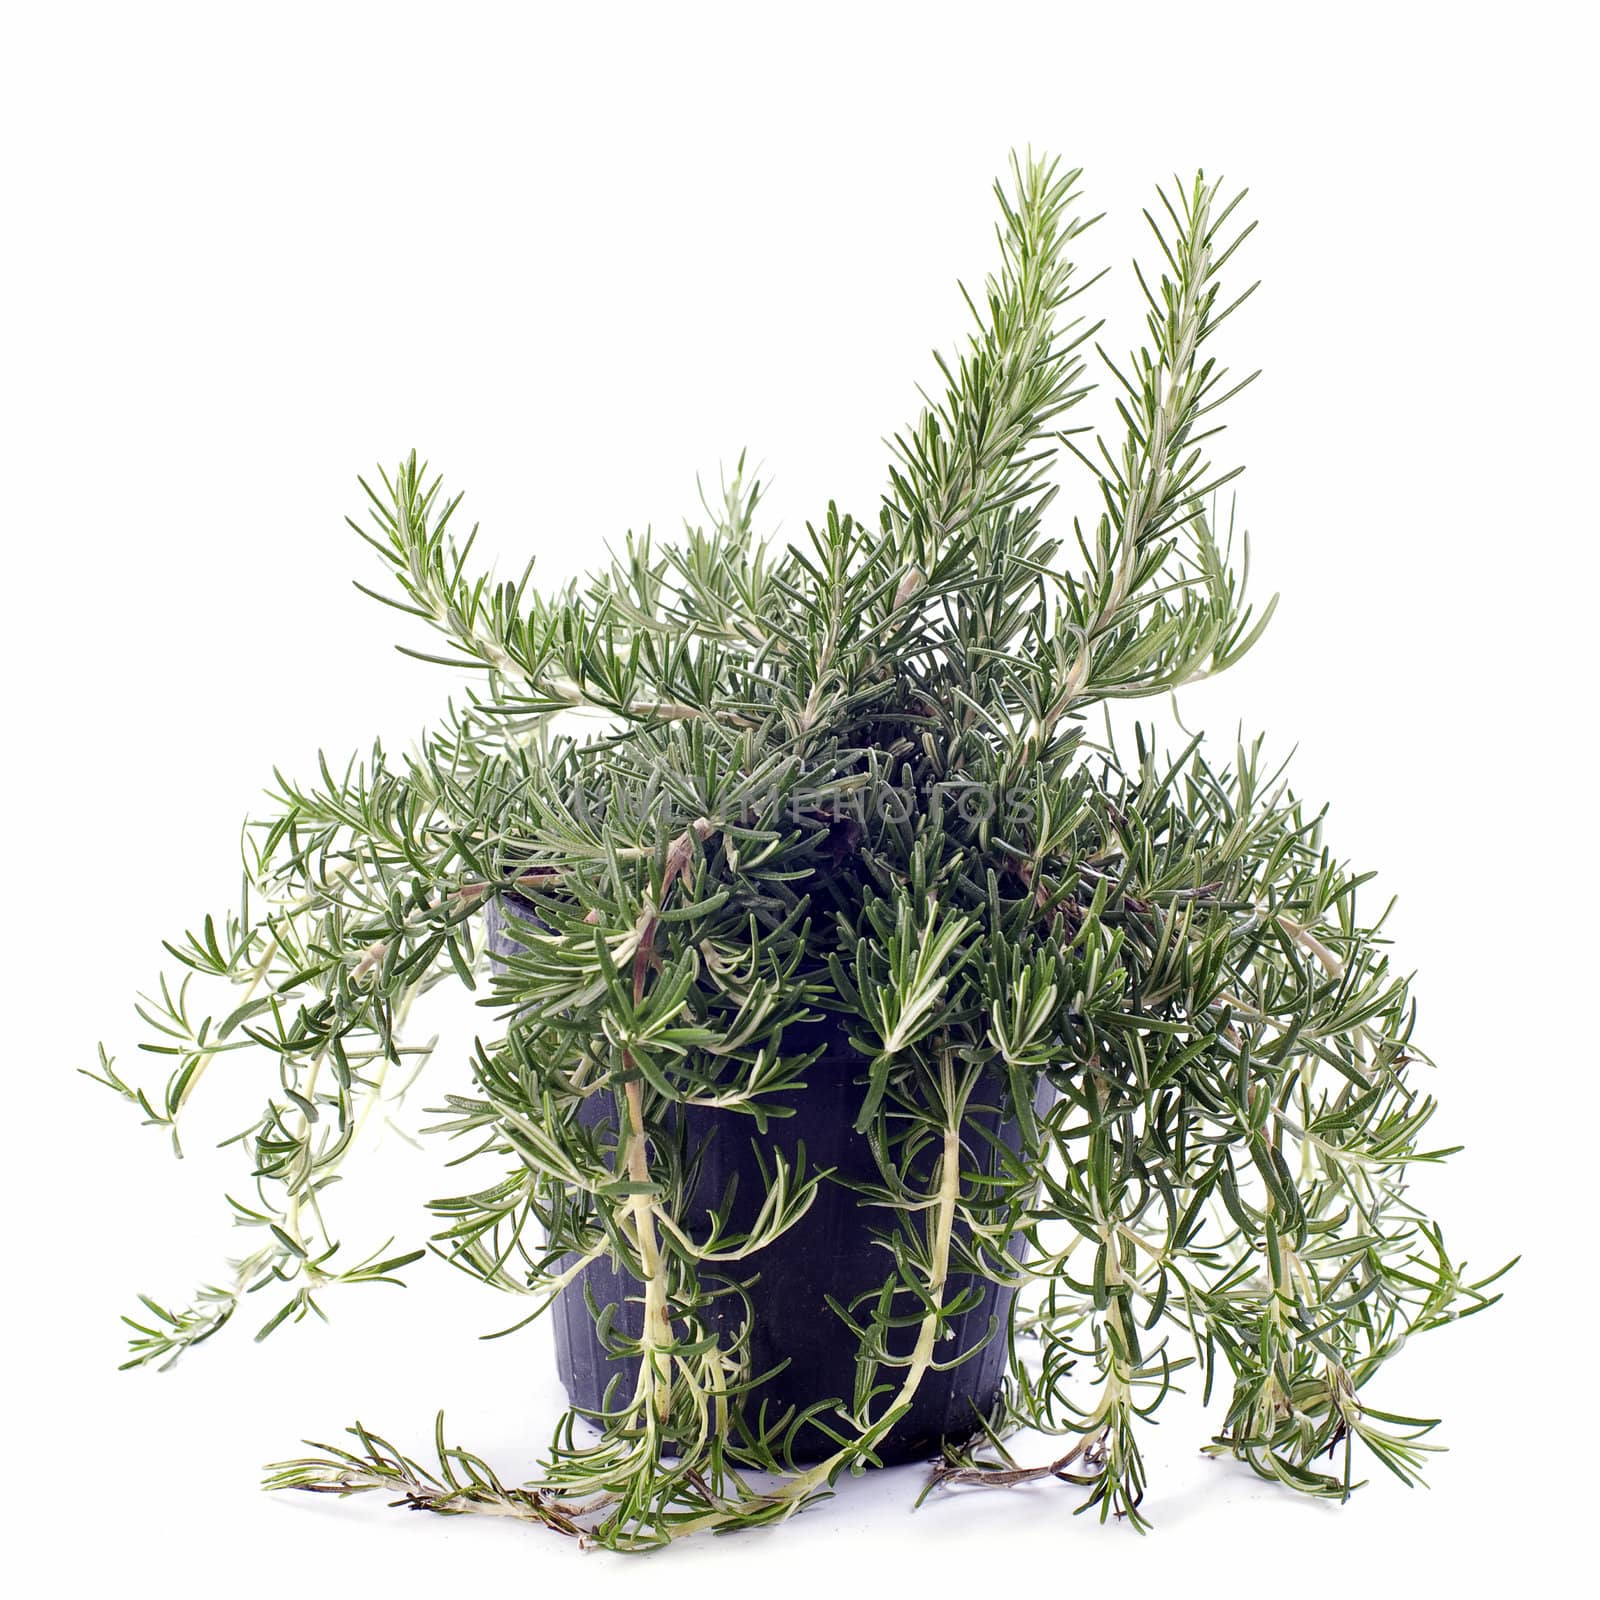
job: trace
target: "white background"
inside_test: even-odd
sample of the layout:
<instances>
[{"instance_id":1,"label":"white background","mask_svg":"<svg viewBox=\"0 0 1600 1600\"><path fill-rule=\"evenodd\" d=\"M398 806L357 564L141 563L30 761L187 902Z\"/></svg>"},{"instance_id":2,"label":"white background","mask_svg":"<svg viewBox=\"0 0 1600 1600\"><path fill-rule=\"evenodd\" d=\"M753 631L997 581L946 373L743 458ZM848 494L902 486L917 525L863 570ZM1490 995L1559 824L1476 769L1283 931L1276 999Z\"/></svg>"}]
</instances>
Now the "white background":
<instances>
[{"instance_id":1,"label":"white background","mask_svg":"<svg viewBox=\"0 0 1600 1600\"><path fill-rule=\"evenodd\" d=\"M1260 1593L1315 1585L1397 1595L1470 1577L1538 1586L1568 1554L1587 1507L1594 1049L1593 615L1595 378L1592 33L1575 6L1015 6L578 8L8 7L0 46L7 869L5 1057L7 1563L35 1573L21 1592L507 1593L553 1584L691 1586L1056 1584L1064 1591L1190 1592L1210 1574ZM1307 795L1331 803L1330 838L1397 896L1396 960L1417 970L1442 1140L1470 1148L1422 1190L1474 1265L1524 1253L1501 1308L1408 1350L1375 1398L1447 1417L1431 1492L1377 1482L1346 1508L1304 1503L1197 1455L1207 1423L1179 1407L1150 1440L1152 1536L1074 1518L1067 1488L940 1502L910 1516L916 1472L885 1474L780 1530L688 1546L640 1565L576 1552L540 1530L257 1493L257 1466L358 1417L420 1448L440 1404L453 1434L514 1473L529 1467L557 1412L544 1334L480 1344L506 1307L438 1266L406 1291L350 1290L329 1327L289 1329L258 1349L236 1328L169 1375L117 1375L118 1316L139 1289L179 1298L230 1246L219 1192L234 1168L203 1146L232 1123L227 1083L184 1164L74 1071L102 1038L136 1066L131 997L158 969L159 941L231 901L237 823L269 776L430 722L452 684L391 650L404 629L349 586L372 569L340 519L359 504L354 475L417 446L467 495L485 555L567 576L630 527L669 532L743 446L769 465L771 521L795 533L832 498L870 517L883 479L884 447L963 323L954 282L989 266L991 176L1028 141L1086 166L1089 204L1110 214L1081 244L1114 349L1138 337L1128 264L1155 181L1199 165L1248 185L1260 227L1239 268L1265 285L1220 341L1235 368L1265 375L1235 406L1228 436L1262 592L1283 591L1280 615L1253 659L1182 707L1218 738L1264 729ZM433 1170L392 1139L382 1170L408 1196L428 1193Z\"/></svg>"}]
</instances>

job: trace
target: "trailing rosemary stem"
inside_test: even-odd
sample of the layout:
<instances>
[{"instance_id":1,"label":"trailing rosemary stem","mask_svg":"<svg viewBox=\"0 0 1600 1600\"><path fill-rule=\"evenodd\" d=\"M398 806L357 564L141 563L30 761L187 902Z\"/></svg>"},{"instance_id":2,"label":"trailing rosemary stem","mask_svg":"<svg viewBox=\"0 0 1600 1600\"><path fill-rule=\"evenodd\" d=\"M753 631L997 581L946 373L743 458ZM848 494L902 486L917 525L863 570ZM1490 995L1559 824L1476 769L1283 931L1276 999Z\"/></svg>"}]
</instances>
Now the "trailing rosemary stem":
<instances>
[{"instance_id":1,"label":"trailing rosemary stem","mask_svg":"<svg viewBox=\"0 0 1600 1600\"><path fill-rule=\"evenodd\" d=\"M671 1366L663 1370L661 1351L670 1347L672 1340L671 1318L655 1223L655 1202L647 1192L635 1192L627 1199L643 1274L642 1356L640 1366L640 1386L657 1420L665 1423L670 1410ZM625 1095L629 1119L627 1167L631 1182L638 1187L651 1184L641 1085L636 1077L625 1083Z\"/></svg>"}]
</instances>

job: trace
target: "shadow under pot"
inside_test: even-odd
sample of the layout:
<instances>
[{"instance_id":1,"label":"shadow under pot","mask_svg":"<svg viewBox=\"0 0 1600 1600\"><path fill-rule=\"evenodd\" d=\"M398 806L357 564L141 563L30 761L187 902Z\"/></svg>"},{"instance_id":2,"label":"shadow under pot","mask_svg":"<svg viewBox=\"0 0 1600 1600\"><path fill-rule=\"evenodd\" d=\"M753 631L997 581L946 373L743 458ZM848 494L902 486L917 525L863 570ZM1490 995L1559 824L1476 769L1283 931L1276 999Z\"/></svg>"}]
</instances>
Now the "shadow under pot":
<instances>
[{"instance_id":1,"label":"shadow under pot","mask_svg":"<svg viewBox=\"0 0 1600 1600\"><path fill-rule=\"evenodd\" d=\"M736 1179L727 1232L752 1228L767 1188L757 1147L770 1172L776 1151L792 1164L803 1143L807 1172L830 1168L806 1214L751 1257L716 1269L749 1284L743 1294L718 1294L703 1311L707 1329L727 1346L749 1316L749 1371L770 1374L743 1397L744 1416L773 1421L790 1409L797 1416L830 1399L849 1407L855 1394L858 1339L828 1303L833 1299L862 1321L895 1269L892 1254L877 1236L893 1213L865 1203L852 1186L878 1184L881 1174L867 1137L854 1131L866 1088L867 1058L849 1046L841 1020L787 1027L782 1044L795 1055L823 1052L805 1071L805 1089L772 1098L794 1114L770 1119L762 1136L747 1113L697 1106L668 1107L663 1132L681 1143L694 1181L679 1218L689 1237L702 1237L706 1212L721 1206ZM886 1465L938 1455L944 1443L963 1444L993 1412L1006 1369L1013 1291L956 1265L946 1286L945 1297L976 1290L976 1302L954 1318L906 1413L876 1449ZM613 1307L613 1329L635 1340L643 1330L640 1283L604 1257L589 1264L552 1307L559 1375L575 1408L594 1413L632 1392L639 1358L614 1356L606 1350L588 1306ZM1021 1125L1005 1112L1005 1080L999 1072L984 1078L986 1103L969 1106L962 1161L964 1187L999 1172L1002 1162L997 1145L1020 1154ZM538 920L530 904L509 893L510 914L495 900L486 910L487 946L496 971L522 950L514 931ZM814 1423L802 1423L788 1444L798 1465L826 1458L839 1446ZM894 1312L907 1323L890 1334L891 1354L909 1356L917 1337L918 1307L910 1291L901 1291ZM616 1140L616 1108L611 1095L595 1095L579 1108L579 1122ZM883 1365L873 1381L893 1392L905 1369ZM850 1438L854 1429L830 1408L822 1418L835 1432ZM1042 1084L1035 1109L1042 1112L1055 1096ZM1011 1241L1012 1257L1021 1260L1023 1240Z\"/></svg>"}]
</instances>

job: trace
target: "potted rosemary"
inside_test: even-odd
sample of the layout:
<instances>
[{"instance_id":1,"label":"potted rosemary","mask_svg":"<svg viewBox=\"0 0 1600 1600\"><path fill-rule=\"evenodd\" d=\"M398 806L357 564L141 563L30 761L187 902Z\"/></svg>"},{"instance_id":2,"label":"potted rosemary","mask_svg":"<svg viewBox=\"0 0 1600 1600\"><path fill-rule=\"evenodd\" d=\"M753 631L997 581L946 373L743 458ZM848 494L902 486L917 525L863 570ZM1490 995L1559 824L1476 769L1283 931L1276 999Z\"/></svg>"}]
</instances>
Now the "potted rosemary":
<instances>
[{"instance_id":1,"label":"potted rosemary","mask_svg":"<svg viewBox=\"0 0 1600 1600\"><path fill-rule=\"evenodd\" d=\"M250 1306L262 1334L320 1309L336 1284L394 1281L425 1249L349 1257L325 1213L368 1108L427 1064L406 1014L432 985L463 983L488 1010L469 1071L433 1090L435 1126L467 1175L423 1231L433 1251L554 1323L571 1400L536 1482L514 1487L442 1436L427 1468L369 1432L270 1470L269 1485L344 1494L376 1489L417 1508L510 1514L625 1551L787 1517L851 1470L933 1456L932 1485L1011 1485L1050 1475L1085 1487L1084 1505L1141 1523L1141 1428L1186 1365L1227 1400L1211 1448L1307 1494L1345 1497L1365 1455L1414 1480L1433 1424L1372 1409L1362 1391L1408 1337L1493 1303L1404 1194L1434 1103L1413 1085L1412 1000L1320 828L1252 745L1213 763L1194 739L1166 756L1141 732L1127 760L1088 726L1096 707L1173 690L1234 663L1262 632L1215 511L1217 410L1233 392L1211 339L1233 308L1222 274L1248 229L1212 183L1161 196L1144 348L1115 366L1117 429L1099 437L1066 422L1085 394L1095 329L1073 314L1076 173L1029 157L1000 189L999 259L941 395L897 441L884 504L866 524L832 508L800 545L777 548L756 533L759 486L736 474L706 526L670 548L635 539L589 582L549 594L475 573L450 500L414 457L372 487L363 535L387 569L378 597L443 638L427 658L474 674L472 692L406 757L382 750L278 788L245 835L245 903L168 947L182 970L140 1008L172 1073L161 1091L126 1082L102 1050L99 1078L172 1133L207 1069L239 1051L275 1060L277 1085L243 1143L256 1197L233 1207L256 1245L184 1310L144 1301L129 1364L169 1364ZM1095 508L1067 542L1051 533L1055 466L1085 469ZM1004 1443L1022 1429L1055 1441L1034 1464Z\"/></svg>"}]
</instances>

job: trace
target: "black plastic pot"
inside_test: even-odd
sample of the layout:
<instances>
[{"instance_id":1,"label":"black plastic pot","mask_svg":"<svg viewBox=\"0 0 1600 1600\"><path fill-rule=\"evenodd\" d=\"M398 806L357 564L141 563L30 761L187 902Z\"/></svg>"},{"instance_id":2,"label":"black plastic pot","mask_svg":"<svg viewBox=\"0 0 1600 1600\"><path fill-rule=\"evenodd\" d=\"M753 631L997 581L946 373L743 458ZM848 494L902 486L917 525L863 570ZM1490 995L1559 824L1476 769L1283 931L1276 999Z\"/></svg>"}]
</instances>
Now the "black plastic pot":
<instances>
[{"instance_id":1,"label":"black plastic pot","mask_svg":"<svg viewBox=\"0 0 1600 1600\"><path fill-rule=\"evenodd\" d=\"M745 1397L746 1414L754 1418L764 1402L769 1421L792 1406L797 1414L834 1396L849 1404L855 1391L857 1338L828 1305L829 1297L847 1308L862 1295L876 1295L893 1271L893 1258L873 1234L893 1221L893 1212L863 1204L849 1183L878 1183L880 1174L867 1139L853 1130L864 1092L865 1059L849 1046L837 1022L785 1029L784 1044L800 1055L822 1047L825 1054L804 1072L805 1088L786 1097L794 1115L771 1119L760 1137L747 1113L684 1106L673 1129L700 1164L687 1216L690 1220L721 1204L731 1180L738 1178L729 1231L750 1227L767 1189L751 1140L792 1160L803 1143L807 1170L833 1168L805 1215L764 1250L721 1269L750 1285L750 1370L757 1375L784 1365ZM950 1323L955 1338L941 1341L937 1368L924 1375L909 1410L877 1450L886 1463L934 1456L943 1442L968 1440L995 1404L1006 1362L1012 1290L953 1271L946 1293L978 1287L981 1300ZM643 1325L638 1282L603 1258L589 1265L552 1309L559 1374L572 1401L581 1411L605 1409L607 1388L620 1377L612 1403L632 1390L638 1362L607 1353L586 1302L615 1307L614 1327L636 1339ZM969 1175L997 1170L996 1138L1015 1152L1020 1146L1020 1128L1002 1114L1002 1079L995 1075L990 1104L970 1107L962 1170ZM714 1298L706 1319L724 1339L735 1334L748 1313L739 1295ZM837 1445L818 1428L804 1425L791 1442L792 1459L803 1464L830 1455ZM487 910L490 957L514 954L519 948L497 903ZM611 1097L595 1096L581 1113L587 1125L615 1127ZM894 1353L909 1354L917 1328L904 1327ZM914 1318L915 1306L908 1292L896 1303L896 1311ZM885 1367L876 1381L896 1385L902 1369ZM969 1359L948 1367L955 1355L981 1345Z\"/></svg>"}]
</instances>

